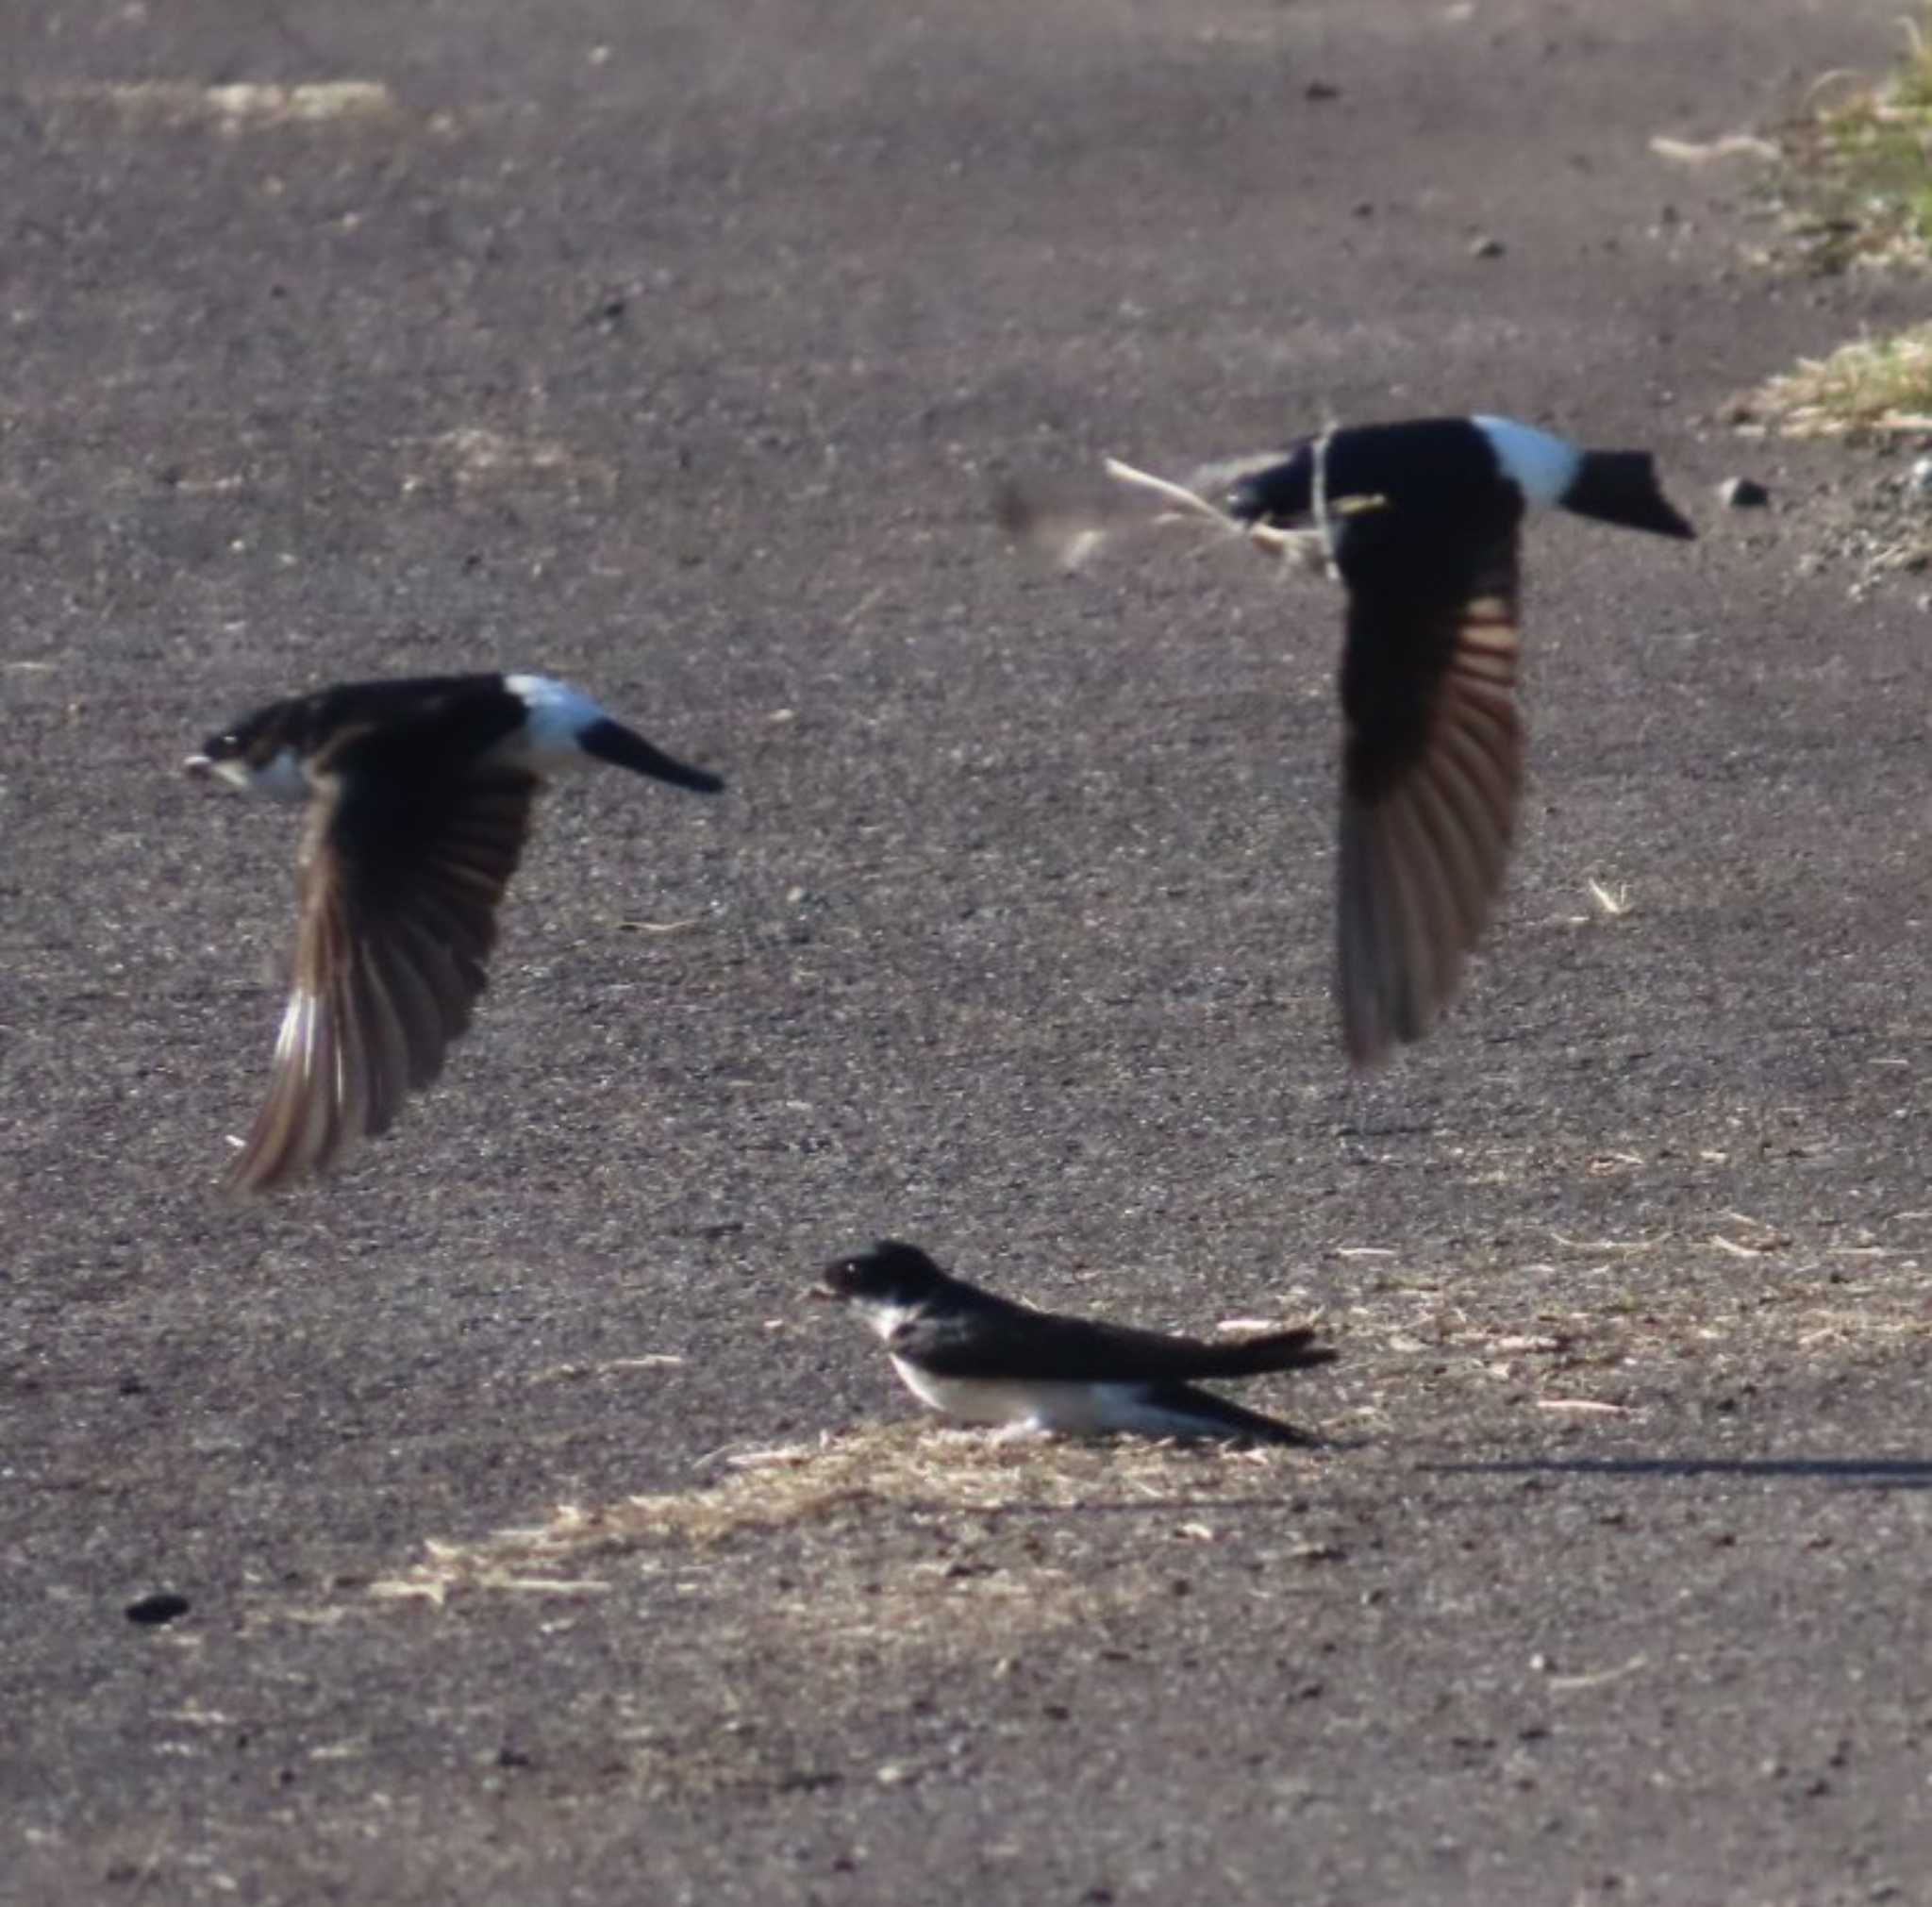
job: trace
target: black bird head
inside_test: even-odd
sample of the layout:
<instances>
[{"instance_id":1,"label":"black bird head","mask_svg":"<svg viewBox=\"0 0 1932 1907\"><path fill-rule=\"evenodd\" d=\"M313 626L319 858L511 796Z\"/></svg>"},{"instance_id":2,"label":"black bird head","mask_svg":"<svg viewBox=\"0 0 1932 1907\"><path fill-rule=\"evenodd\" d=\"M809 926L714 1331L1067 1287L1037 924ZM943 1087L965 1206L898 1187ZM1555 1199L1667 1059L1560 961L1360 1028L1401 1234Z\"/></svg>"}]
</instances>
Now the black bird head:
<instances>
[{"instance_id":1,"label":"black bird head","mask_svg":"<svg viewBox=\"0 0 1932 1907\"><path fill-rule=\"evenodd\" d=\"M1228 514L1242 523L1288 527L1306 521L1313 512L1314 439L1304 439L1260 467L1246 467L1229 479L1219 502Z\"/></svg>"},{"instance_id":2,"label":"black bird head","mask_svg":"<svg viewBox=\"0 0 1932 1907\"><path fill-rule=\"evenodd\" d=\"M284 777L275 774L278 762L291 785L275 791L291 795L308 790L300 784L291 756L286 761L279 760L299 744L292 718L299 705L288 699L268 705L209 738L183 764L185 772L197 778L218 779L245 790L268 777L271 784Z\"/></svg>"},{"instance_id":3,"label":"black bird head","mask_svg":"<svg viewBox=\"0 0 1932 1907\"><path fill-rule=\"evenodd\" d=\"M906 1242L881 1240L871 1252L841 1259L824 1267L813 1295L871 1310L913 1311L954 1282L922 1249Z\"/></svg>"}]
</instances>

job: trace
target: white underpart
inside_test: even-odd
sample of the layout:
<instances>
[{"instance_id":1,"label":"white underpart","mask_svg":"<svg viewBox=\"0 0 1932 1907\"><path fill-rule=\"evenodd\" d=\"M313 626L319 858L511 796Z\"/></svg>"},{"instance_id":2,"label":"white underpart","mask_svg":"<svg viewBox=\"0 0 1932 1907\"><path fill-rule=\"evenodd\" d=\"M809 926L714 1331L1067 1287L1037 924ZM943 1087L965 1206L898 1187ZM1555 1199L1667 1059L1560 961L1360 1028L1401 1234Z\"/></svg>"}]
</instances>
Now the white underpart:
<instances>
[{"instance_id":1,"label":"white underpart","mask_svg":"<svg viewBox=\"0 0 1932 1907\"><path fill-rule=\"evenodd\" d=\"M603 709L580 692L561 681L536 675L507 675L504 686L525 702L531 712L519 740L519 752L543 766L557 766L586 760L577 740L585 728L608 717Z\"/></svg>"},{"instance_id":2,"label":"white underpart","mask_svg":"<svg viewBox=\"0 0 1932 1907\"><path fill-rule=\"evenodd\" d=\"M1190 1413L1158 1407L1148 1400L1146 1386L1137 1383L1017 1381L938 1377L895 1355L891 1360L901 1380L927 1406L959 1421L1029 1430L1090 1435L1124 1431L1155 1436L1189 1436L1212 1431L1218 1427Z\"/></svg>"},{"instance_id":3,"label":"white underpart","mask_svg":"<svg viewBox=\"0 0 1932 1907\"><path fill-rule=\"evenodd\" d=\"M1563 439L1507 419L1478 414L1470 420L1487 436L1505 474L1516 483L1529 505L1550 507L1557 504L1574 480L1582 462L1582 452Z\"/></svg>"}]
</instances>

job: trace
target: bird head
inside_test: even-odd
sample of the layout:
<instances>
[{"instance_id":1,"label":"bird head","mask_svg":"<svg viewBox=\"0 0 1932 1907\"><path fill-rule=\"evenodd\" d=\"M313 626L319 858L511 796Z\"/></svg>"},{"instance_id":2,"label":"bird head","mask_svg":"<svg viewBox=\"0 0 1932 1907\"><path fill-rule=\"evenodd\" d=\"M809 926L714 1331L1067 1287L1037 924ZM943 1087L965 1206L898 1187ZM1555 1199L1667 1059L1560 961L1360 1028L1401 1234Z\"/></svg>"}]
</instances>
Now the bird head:
<instances>
[{"instance_id":1,"label":"bird head","mask_svg":"<svg viewBox=\"0 0 1932 1907\"><path fill-rule=\"evenodd\" d=\"M264 793L290 800L306 799L310 792L296 751L288 733L287 704L277 702L208 738L183 764L184 772L198 778L219 780L242 791Z\"/></svg>"},{"instance_id":2,"label":"bird head","mask_svg":"<svg viewBox=\"0 0 1932 1907\"><path fill-rule=\"evenodd\" d=\"M950 1280L919 1246L885 1239L869 1252L840 1259L824 1267L812 1296L846 1303L874 1318L886 1314L903 1316L917 1311Z\"/></svg>"},{"instance_id":3,"label":"bird head","mask_svg":"<svg viewBox=\"0 0 1932 1907\"><path fill-rule=\"evenodd\" d=\"M1287 528L1303 524L1314 513L1314 440L1305 440L1260 463L1252 459L1211 474L1219 477L1217 501L1229 516L1245 525Z\"/></svg>"}]
</instances>

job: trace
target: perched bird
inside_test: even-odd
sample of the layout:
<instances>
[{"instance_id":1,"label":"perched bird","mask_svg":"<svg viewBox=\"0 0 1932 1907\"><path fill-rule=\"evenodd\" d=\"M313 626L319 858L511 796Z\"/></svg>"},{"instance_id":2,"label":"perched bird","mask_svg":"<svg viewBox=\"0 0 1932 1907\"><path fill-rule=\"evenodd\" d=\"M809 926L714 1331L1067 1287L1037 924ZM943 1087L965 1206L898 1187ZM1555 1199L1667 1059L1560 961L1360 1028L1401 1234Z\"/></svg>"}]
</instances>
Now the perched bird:
<instances>
[{"instance_id":1,"label":"perched bird","mask_svg":"<svg viewBox=\"0 0 1932 1907\"><path fill-rule=\"evenodd\" d=\"M991 1294L942 1271L920 1247L891 1240L826 1266L811 1295L850 1304L880 1336L898 1376L924 1403L943 1414L971 1422L1024 1430L1092 1434L1124 1431L1158 1437L1225 1437L1276 1443L1313 1443L1307 1434L1195 1387L1195 1381L1311 1367L1333 1361L1334 1351L1314 1345L1311 1327L1213 1343L1038 1311Z\"/></svg>"},{"instance_id":2,"label":"perched bird","mask_svg":"<svg viewBox=\"0 0 1932 1907\"><path fill-rule=\"evenodd\" d=\"M1480 939L1499 895L1520 800L1524 745L1515 693L1519 600L1519 527L1527 506L1555 506L1606 523L1687 539L1695 533L1661 493L1649 452L1588 450L1518 422L1477 415L1335 428L1279 452L1212 466L1181 485L1110 461L1111 476L1161 500L1160 524L1204 520L1240 531L1274 555L1317 553L1340 576L1348 594L1341 686L1344 723L1339 862L1338 992L1345 1049L1357 1066L1379 1063L1395 1045L1421 1039L1458 989L1464 960ZM1064 508L1041 510L1038 528L1071 559L1090 554L1096 528L1075 534ZM1004 523L1024 529L1026 512L1009 492L999 503Z\"/></svg>"},{"instance_id":3,"label":"perched bird","mask_svg":"<svg viewBox=\"0 0 1932 1907\"><path fill-rule=\"evenodd\" d=\"M567 766L600 760L706 794L724 786L718 777L671 759L566 684L531 675L484 674L340 685L269 705L211 738L184 763L189 773L309 807L298 860L300 894L291 991L280 1024L268 1096L227 1177L231 1191L254 1194L325 1168L354 1141L387 1129L408 1093L427 1086L441 1071L447 1046L468 1029L496 936L495 911L523 851L541 778Z\"/></svg>"}]
</instances>

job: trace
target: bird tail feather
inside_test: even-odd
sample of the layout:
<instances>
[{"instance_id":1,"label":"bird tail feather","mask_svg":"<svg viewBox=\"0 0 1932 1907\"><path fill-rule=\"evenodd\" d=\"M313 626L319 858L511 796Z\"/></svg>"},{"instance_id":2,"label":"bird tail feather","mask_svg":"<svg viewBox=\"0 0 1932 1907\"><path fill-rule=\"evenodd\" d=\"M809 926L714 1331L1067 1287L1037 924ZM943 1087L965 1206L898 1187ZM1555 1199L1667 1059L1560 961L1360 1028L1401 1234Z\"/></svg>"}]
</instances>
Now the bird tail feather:
<instances>
[{"instance_id":1,"label":"bird tail feather","mask_svg":"<svg viewBox=\"0 0 1932 1907\"><path fill-rule=\"evenodd\" d=\"M724 786L723 779L708 771L677 761L623 725L607 717L585 726L577 737L579 746L591 757L698 793L717 793Z\"/></svg>"},{"instance_id":2,"label":"bird tail feather","mask_svg":"<svg viewBox=\"0 0 1932 1907\"><path fill-rule=\"evenodd\" d=\"M1192 1374L1204 1378L1236 1378L1292 1369L1308 1368L1332 1362L1337 1354L1333 1349L1315 1344L1316 1328L1307 1326L1212 1344Z\"/></svg>"},{"instance_id":3,"label":"bird tail feather","mask_svg":"<svg viewBox=\"0 0 1932 1907\"><path fill-rule=\"evenodd\" d=\"M1187 1420L1192 1434L1227 1437L1265 1444L1305 1446L1318 1445L1322 1439L1284 1422L1251 1410L1215 1395L1188 1386L1175 1386L1150 1394L1147 1401L1174 1418Z\"/></svg>"},{"instance_id":4,"label":"bird tail feather","mask_svg":"<svg viewBox=\"0 0 1932 1907\"><path fill-rule=\"evenodd\" d=\"M1563 508L1601 522L1684 539L1694 538L1695 530L1664 496L1659 486L1652 455L1642 451L1586 450L1577 473L1559 499Z\"/></svg>"}]
</instances>

